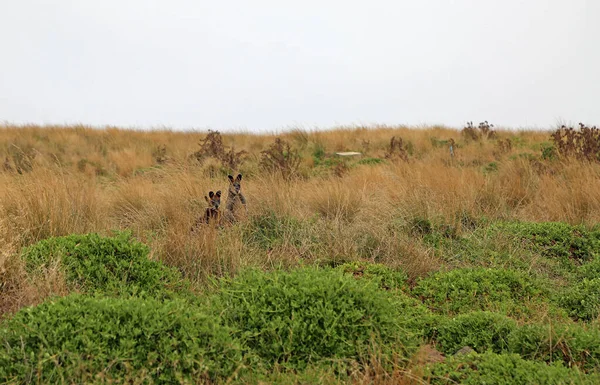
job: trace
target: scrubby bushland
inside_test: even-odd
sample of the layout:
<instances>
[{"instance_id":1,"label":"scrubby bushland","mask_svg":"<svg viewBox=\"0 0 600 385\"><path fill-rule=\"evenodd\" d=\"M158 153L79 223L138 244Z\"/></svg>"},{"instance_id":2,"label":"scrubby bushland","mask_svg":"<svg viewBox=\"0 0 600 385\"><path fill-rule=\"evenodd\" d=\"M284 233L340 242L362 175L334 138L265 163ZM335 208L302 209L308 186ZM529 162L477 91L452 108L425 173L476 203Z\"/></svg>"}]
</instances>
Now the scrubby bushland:
<instances>
[{"instance_id":1,"label":"scrubby bushland","mask_svg":"<svg viewBox=\"0 0 600 385\"><path fill-rule=\"evenodd\" d=\"M508 347L508 336L517 326L515 321L503 315L490 312L475 312L464 314L442 322L438 329L436 341L440 344L442 352L449 354L453 354L463 347L468 346L480 353L490 350L496 353L500 353L506 351Z\"/></svg>"},{"instance_id":2,"label":"scrubby bushland","mask_svg":"<svg viewBox=\"0 0 600 385\"><path fill-rule=\"evenodd\" d=\"M545 222L541 223L525 222L501 222L492 225L489 231L503 233L511 236L525 244L530 246L536 251L547 257L554 258L567 258L579 262L590 260L594 257L599 255L600 251L600 231L591 231L582 226L573 226L566 223L558 222Z\"/></svg>"},{"instance_id":3,"label":"scrubby bushland","mask_svg":"<svg viewBox=\"0 0 600 385\"><path fill-rule=\"evenodd\" d=\"M0 327L0 383L87 383L91 382L120 383L155 383L159 384L186 383L197 383L207 380L225 379L233 375L242 366L242 348L231 336L230 330L218 324L217 320L184 302L178 301L161 302L150 299L91 298L79 295L73 295L44 303L35 307L23 309Z\"/></svg>"},{"instance_id":4,"label":"scrubby bushland","mask_svg":"<svg viewBox=\"0 0 600 385\"><path fill-rule=\"evenodd\" d=\"M288 272L278 271L266 273L253 270L245 272L231 281L224 283L214 302L215 308L225 324L236 329L241 340L269 366L277 363L290 368L304 368L309 363L325 359L348 360L359 360L367 356L371 347L378 346L384 349L392 349L402 356L414 346L415 341L410 332L401 328L398 319L399 315L391 294L379 289L376 282L368 280L358 280L340 271L331 269L303 268Z\"/></svg>"},{"instance_id":5,"label":"scrubby bushland","mask_svg":"<svg viewBox=\"0 0 600 385\"><path fill-rule=\"evenodd\" d=\"M555 148L559 155L564 158L568 158L572 157L580 160L600 162L600 130L596 126L590 127L580 122L578 131L571 127L562 126L551 135Z\"/></svg>"},{"instance_id":6,"label":"scrubby bushland","mask_svg":"<svg viewBox=\"0 0 600 385\"><path fill-rule=\"evenodd\" d=\"M437 385L464 384L464 385L495 384L499 385L526 384L549 385L576 384L596 384L600 379L597 375L587 375L575 369L570 369L561 365L548 365L543 363L524 360L518 354L497 354L490 352L480 354L473 354L448 358L445 362L432 365L426 372L425 377L430 384Z\"/></svg>"},{"instance_id":7,"label":"scrubby bushland","mask_svg":"<svg viewBox=\"0 0 600 385\"><path fill-rule=\"evenodd\" d=\"M501 311L510 315L528 313L527 304L536 302L545 301L549 291L537 280L525 273L502 269L468 268L436 273L419 281L413 290L413 294L421 298L426 305L436 312L444 314L456 314L479 310L494 310Z\"/></svg>"},{"instance_id":8,"label":"scrubby bushland","mask_svg":"<svg viewBox=\"0 0 600 385\"><path fill-rule=\"evenodd\" d=\"M26 269L34 280L36 275L43 274L46 269L57 264L64 273L67 283L71 288L88 293L102 292L108 294L148 295L154 297L163 297L185 288L185 284L177 271L156 261L152 261L148 258L149 250L148 246L132 239L130 233L122 232L112 237L104 237L97 234L73 235L46 239L24 249L22 253Z\"/></svg>"},{"instance_id":9,"label":"scrubby bushland","mask_svg":"<svg viewBox=\"0 0 600 385\"><path fill-rule=\"evenodd\" d=\"M270 145L268 149L262 151L261 154L260 167L269 172L276 174L280 174L284 179L289 180L297 176L298 176L298 170L302 159L298 151L298 150L292 148L290 144L285 140L277 137L274 142Z\"/></svg>"}]
</instances>

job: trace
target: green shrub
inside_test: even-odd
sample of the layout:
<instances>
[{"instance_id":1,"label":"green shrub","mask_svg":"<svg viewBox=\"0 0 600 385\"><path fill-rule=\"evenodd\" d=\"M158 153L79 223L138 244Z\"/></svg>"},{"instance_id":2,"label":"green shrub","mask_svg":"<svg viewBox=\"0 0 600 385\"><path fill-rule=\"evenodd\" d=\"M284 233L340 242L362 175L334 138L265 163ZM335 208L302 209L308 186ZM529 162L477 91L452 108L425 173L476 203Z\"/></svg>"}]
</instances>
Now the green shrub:
<instances>
[{"instance_id":1,"label":"green shrub","mask_svg":"<svg viewBox=\"0 0 600 385\"><path fill-rule=\"evenodd\" d=\"M527 359L549 362L562 361L569 367L576 366L585 371L597 371L600 366L600 330L596 327L585 328L579 325L572 324L566 325L534 325L525 325L515 330L509 337L509 351L518 354Z\"/></svg>"},{"instance_id":2,"label":"green shrub","mask_svg":"<svg viewBox=\"0 0 600 385\"><path fill-rule=\"evenodd\" d=\"M569 369L561 365L548 365L544 363L526 361L516 354L497 354L490 352L480 354L473 354L448 358L445 362L432 365L427 370L424 376L434 385L448 385L452 384L477 385L481 384L494 385L531 384L542 385L587 384L596 384L600 379L596 376L588 376L575 369Z\"/></svg>"},{"instance_id":3,"label":"green shrub","mask_svg":"<svg viewBox=\"0 0 600 385\"><path fill-rule=\"evenodd\" d=\"M558 159L558 154L555 147L552 145L544 145L541 150L542 154L542 159L547 160L554 160Z\"/></svg>"},{"instance_id":4,"label":"green shrub","mask_svg":"<svg viewBox=\"0 0 600 385\"><path fill-rule=\"evenodd\" d=\"M88 293L101 292L111 294L132 294L154 296L164 296L184 288L185 284L177 271L162 264L148 259L149 249L145 244L132 240L130 232L121 232L112 237L103 237L97 234L73 235L46 239L24 249L22 255L28 272L32 274L43 274L47 267L58 264L65 273L67 284L72 288Z\"/></svg>"},{"instance_id":5,"label":"green shrub","mask_svg":"<svg viewBox=\"0 0 600 385\"><path fill-rule=\"evenodd\" d=\"M584 264L577 268L576 273L576 278L580 280L585 279L592 279L600 277L600 257L598 257Z\"/></svg>"},{"instance_id":6,"label":"green shrub","mask_svg":"<svg viewBox=\"0 0 600 385\"><path fill-rule=\"evenodd\" d=\"M205 378L210 379L230 377L242 363L242 348L231 338L231 331L187 303L178 300L162 302L150 299L132 298L98 298L72 295L32 307L23 309L5 323L0 330L0 382L29 383L34 379L42 383L86 383L103 378L108 382L114 381L120 383L131 381L171 384Z\"/></svg>"},{"instance_id":7,"label":"green shrub","mask_svg":"<svg viewBox=\"0 0 600 385\"><path fill-rule=\"evenodd\" d=\"M436 334L438 326L443 322L444 317L433 313L424 305L420 301L409 296L400 290L394 293L394 305L398 312L397 320L402 329L409 331L422 341L430 341Z\"/></svg>"},{"instance_id":8,"label":"green shrub","mask_svg":"<svg viewBox=\"0 0 600 385\"><path fill-rule=\"evenodd\" d=\"M599 278L589 279L585 278L560 294L557 299L558 305L567 310L569 316L577 320L581 320L588 321L597 319L600 314L600 276Z\"/></svg>"},{"instance_id":9,"label":"green shrub","mask_svg":"<svg viewBox=\"0 0 600 385\"><path fill-rule=\"evenodd\" d=\"M304 368L308 363L328 358L357 359L366 353L373 338L382 346L390 346L399 341L398 349L407 348L413 343L413 338L399 328L397 313L391 294L379 289L376 282L369 280L357 280L339 270L331 269L301 268L290 272L278 271L266 273L253 270L245 272L233 280L224 283L215 301L215 308L223 318L225 323L239 330L240 336L250 349L264 359L267 366L277 363L292 368Z\"/></svg>"},{"instance_id":10,"label":"green shrub","mask_svg":"<svg viewBox=\"0 0 600 385\"><path fill-rule=\"evenodd\" d=\"M443 323L438 329L437 340L441 346L441 350L447 354L453 354L463 347L468 346L480 353L490 350L496 353L500 353L507 350L508 346L508 338L510 334L517 326L515 321L503 315L489 312L474 312L468 314L460 315Z\"/></svg>"},{"instance_id":11,"label":"green shrub","mask_svg":"<svg viewBox=\"0 0 600 385\"><path fill-rule=\"evenodd\" d=\"M496 310L511 314L527 313L526 305L530 302L541 301L548 293L538 281L524 273L503 269L467 268L465 269L457 269L446 272L439 272L419 281L413 291L415 295L421 298L424 303L436 312L447 314L455 314L481 310Z\"/></svg>"},{"instance_id":12,"label":"green shrub","mask_svg":"<svg viewBox=\"0 0 600 385\"><path fill-rule=\"evenodd\" d=\"M556 222L530 223L528 222L507 222L503 223L498 223L490 227L490 231L505 233L510 235L522 242L526 242L543 255L547 257L561 257L581 261L589 260L598 255L600 248L600 233L596 231L588 231L582 226L572 226L566 223Z\"/></svg>"},{"instance_id":13,"label":"green shrub","mask_svg":"<svg viewBox=\"0 0 600 385\"><path fill-rule=\"evenodd\" d=\"M394 289L400 289L404 287L408 278L405 272L400 271L396 271L382 264L355 261L342 264L336 267L346 273L352 274L354 277L368 279L376 281L379 287L387 290Z\"/></svg>"},{"instance_id":14,"label":"green shrub","mask_svg":"<svg viewBox=\"0 0 600 385\"><path fill-rule=\"evenodd\" d=\"M313 157L314 163L315 165L319 165L326 155L325 148L323 144L321 143L315 143L314 146L312 155Z\"/></svg>"}]
</instances>

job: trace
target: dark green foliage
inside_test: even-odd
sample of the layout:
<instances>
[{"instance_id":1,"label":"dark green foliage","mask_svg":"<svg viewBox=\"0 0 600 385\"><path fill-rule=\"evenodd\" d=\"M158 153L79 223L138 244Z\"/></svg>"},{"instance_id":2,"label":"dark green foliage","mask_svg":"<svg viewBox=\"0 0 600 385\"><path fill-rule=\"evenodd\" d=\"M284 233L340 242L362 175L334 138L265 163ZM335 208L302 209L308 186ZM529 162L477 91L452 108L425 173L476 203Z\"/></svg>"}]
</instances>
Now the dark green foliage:
<instances>
[{"instance_id":1,"label":"dark green foliage","mask_svg":"<svg viewBox=\"0 0 600 385\"><path fill-rule=\"evenodd\" d=\"M475 353L464 356L451 357L444 362L430 366L425 376L433 385L452 385L456 384L473 385L504 385L525 384L548 385L581 384L596 384L600 379L596 376L588 376L575 369L569 369L561 365L552 365L524 360L518 354L497 354L490 352L480 354Z\"/></svg>"},{"instance_id":2,"label":"dark green foliage","mask_svg":"<svg viewBox=\"0 0 600 385\"><path fill-rule=\"evenodd\" d=\"M22 253L28 272L34 275L44 273L45 268L57 263L65 273L68 285L72 288L89 293L100 292L108 294L124 294L158 296L164 296L175 291L182 290L185 286L180 275L176 270L167 267L159 262L148 260L149 249L145 244L132 240L130 232L121 232L112 237L103 237L97 234L73 235L46 239L24 249Z\"/></svg>"},{"instance_id":3,"label":"dark green foliage","mask_svg":"<svg viewBox=\"0 0 600 385\"><path fill-rule=\"evenodd\" d=\"M258 271L247 271L224 285L215 301L216 309L226 324L238 330L241 340L269 366L277 363L290 368L303 368L309 363L324 359L358 359L365 354L374 338L377 345L387 348L395 347L395 352L400 353L411 345L413 340L408 333L399 328L397 311L392 296L377 287L377 283L370 280L357 280L339 270L329 269L304 268L289 272L277 271L266 273Z\"/></svg>"},{"instance_id":4,"label":"dark green foliage","mask_svg":"<svg viewBox=\"0 0 600 385\"><path fill-rule=\"evenodd\" d=\"M231 376L242 363L242 349L232 338L229 330L187 303L179 301L160 302L152 299L131 298L127 299L107 298L92 298L79 295L72 295L30 308L23 309L0 328L0 382L29 383L36 381L43 383L87 383L104 378L108 383L112 379L120 383L133 380L169 384L195 380L225 378Z\"/></svg>"},{"instance_id":5,"label":"dark green foliage","mask_svg":"<svg viewBox=\"0 0 600 385\"><path fill-rule=\"evenodd\" d=\"M440 344L442 351L447 354L453 354L463 347L468 346L480 353L490 350L496 353L500 353L506 350L508 346L508 336L517 326L515 321L503 315L490 312L475 312L467 314L460 315L443 323L438 329L437 340Z\"/></svg>"},{"instance_id":6,"label":"dark green foliage","mask_svg":"<svg viewBox=\"0 0 600 385\"><path fill-rule=\"evenodd\" d=\"M568 224L559 222L545 222L541 223L521 222L507 222L496 224L490 227L490 231L504 233L513 237L521 242L528 244L543 255L547 257L567 258L579 261L584 261L589 260L600 254L600 232L596 231L589 231L582 226L572 226Z\"/></svg>"},{"instance_id":7,"label":"dark green foliage","mask_svg":"<svg viewBox=\"0 0 600 385\"><path fill-rule=\"evenodd\" d=\"M509 351L518 354L527 359L549 362L562 361L569 367L576 366L585 371L597 371L600 367L600 330L596 327L584 327L574 324L567 325L559 324L557 325L525 325L515 330L509 337Z\"/></svg>"},{"instance_id":8,"label":"dark green foliage","mask_svg":"<svg viewBox=\"0 0 600 385\"><path fill-rule=\"evenodd\" d=\"M569 316L577 320L581 320L588 321L597 319L600 314L600 275L598 278L590 279L585 278L564 291L557 298L558 305L567 310Z\"/></svg>"},{"instance_id":9,"label":"dark green foliage","mask_svg":"<svg viewBox=\"0 0 600 385\"><path fill-rule=\"evenodd\" d=\"M315 143L312 155L315 166L319 165L326 155L325 148L323 144L319 143Z\"/></svg>"},{"instance_id":10,"label":"dark green foliage","mask_svg":"<svg viewBox=\"0 0 600 385\"><path fill-rule=\"evenodd\" d=\"M547 160L554 160L558 159L558 153L556 149L553 145L544 145L541 150L542 154L542 159Z\"/></svg>"},{"instance_id":11,"label":"dark green foliage","mask_svg":"<svg viewBox=\"0 0 600 385\"><path fill-rule=\"evenodd\" d=\"M343 272L352 274L354 277L367 279L375 281L379 287L387 290L394 289L400 289L404 287L408 278L404 272L400 271L396 271L382 264L362 262L354 261L356 262L349 262L338 266L337 268L342 270Z\"/></svg>"},{"instance_id":12,"label":"dark green foliage","mask_svg":"<svg viewBox=\"0 0 600 385\"><path fill-rule=\"evenodd\" d=\"M529 302L542 300L548 293L537 280L524 273L503 269L468 268L466 269L457 269L446 272L439 272L419 281L413 292L417 296L434 311L445 314L456 314L479 310L496 310L511 314L518 314L527 311L524 305Z\"/></svg>"}]
</instances>

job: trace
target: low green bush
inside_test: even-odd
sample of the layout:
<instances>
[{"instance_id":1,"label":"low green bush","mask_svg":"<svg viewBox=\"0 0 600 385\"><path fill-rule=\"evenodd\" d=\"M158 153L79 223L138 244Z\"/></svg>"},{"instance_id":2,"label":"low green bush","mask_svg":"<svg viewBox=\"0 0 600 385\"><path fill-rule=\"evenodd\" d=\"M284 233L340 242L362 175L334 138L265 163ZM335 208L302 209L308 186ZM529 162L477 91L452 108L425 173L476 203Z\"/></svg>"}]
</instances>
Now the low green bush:
<instances>
[{"instance_id":1,"label":"low green bush","mask_svg":"<svg viewBox=\"0 0 600 385\"><path fill-rule=\"evenodd\" d=\"M590 231L582 226L572 226L568 224L560 222L544 222L540 223L524 222L503 222L494 224L490 227L489 231L503 233L511 236L520 241L528 244L543 255L547 257L557 257L567 258L578 261L584 261L589 260L600 254L600 232L596 231Z\"/></svg>"},{"instance_id":2,"label":"low green bush","mask_svg":"<svg viewBox=\"0 0 600 385\"><path fill-rule=\"evenodd\" d=\"M442 352L449 354L453 354L463 347L468 346L480 353L490 350L496 353L500 353L506 351L508 347L508 339L510 334L514 331L517 326L515 321L503 315L490 312L474 312L472 313L460 315L452 319L448 320L438 327L437 341L440 345Z\"/></svg>"},{"instance_id":3,"label":"low green bush","mask_svg":"<svg viewBox=\"0 0 600 385\"><path fill-rule=\"evenodd\" d=\"M578 280L587 279L592 279L600 277L600 257L596 257L596 258L578 267L575 275Z\"/></svg>"},{"instance_id":4,"label":"low green bush","mask_svg":"<svg viewBox=\"0 0 600 385\"><path fill-rule=\"evenodd\" d=\"M578 320L590 321L596 319L600 316L600 277L596 278L590 279L585 278L566 289L557 297L557 302L560 307L564 308L573 319Z\"/></svg>"},{"instance_id":5,"label":"low green bush","mask_svg":"<svg viewBox=\"0 0 600 385\"><path fill-rule=\"evenodd\" d=\"M44 274L45 269L56 264L64 271L67 282L70 288L89 293L101 292L106 294L123 295L146 295L156 297L167 296L175 292L183 290L186 286L179 272L174 269L165 266L160 262L152 261L148 258L149 248L144 244L133 240L130 232L121 232L112 237L104 237L97 234L73 235L46 239L24 249L22 255L27 271L34 276L38 274Z\"/></svg>"},{"instance_id":6,"label":"low green bush","mask_svg":"<svg viewBox=\"0 0 600 385\"><path fill-rule=\"evenodd\" d=\"M443 323L444 317L433 313L424 305L418 300L409 296L401 291L394 292L394 305L398 312L397 320L402 330L408 330L422 341L428 341L435 337L439 325Z\"/></svg>"},{"instance_id":7,"label":"low green bush","mask_svg":"<svg viewBox=\"0 0 600 385\"><path fill-rule=\"evenodd\" d=\"M419 281L413 290L413 294L417 296L429 307L436 312L450 315L480 310L499 311L510 315L527 313L527 306L529 302L542 301L548 296L548 292L542 284L527 274L521 272L504 269L466 268L436 273Z\"/></svg>"},{"instance_id":8,"label":"low green bush","mask_svg":"<svg viewBox=\"0 0 600 385\"><path fill-rule=\"evenodd\" d=\"M532 325L525 325L515 330L509 337L509 351L518 354L527 359L548 362L562 361L569 367L576 366L585 371L597 371L600 367L600 329L596 327L585 327L576 324L540 325L534 324Z\"/></svg>"},{"instance_id":9,"label":"low green bush","mask_svg":"<svg viewBox=\"0 0 600 385\"><path fill-rule=\"evenodd\" d=\"M387 290L394 289L400 289L404 287L408 278L406 274L402 271L396 271L382 264L356 261L354 262L350 262L337 266L337 269L341 269L343 272L351 274L356 278L361 278L373 280L377 282L379 287Z\"/></svg>"},{"instance_id":10,"label":"low green bush","mask_svg":"<svg viewBox=\"0 0 600 385\"><path fill-rule=\"evenodd\" d=\"M242 364L242 348L231 336L231 330L218 324L215 319L184 302L175 300L162 302L150 299L132 298L98 298L72 295L44 303L36 307L24 308L0 327L0 383L85 383L97 381L124 383L129 382L167 384L186 382L190 383L203 379L223 379L233 375Z\"/></svg>"},{"instance_id":11,"label":"low green bush","mask_svg":"<svg viewBox=\"0 0 600 385\"><path fill-rule=\"evenodd\" d=\"M467 355L451 357L444 362L432 365L428 367L424 376L433 385L448 385L452 384L477 385L483 384L492 385L533 384L540 385L589 384L597 384L600 378L594 375L587 375L576 369L570 369L559 364L549 365L542 363L525 360L516 354L497 354L490 352L480 354L474 353Z\"/></svg>"},{"instance_id":12,"label":"low green bush","mask_svg":"<svg viewBox=\"0 0 600 385\"><path fill-rule=\"evenodd\" d=\"M286 367L302 369L309 363L324 359L342 359L356 360L366 354L372 342L386 349L394 346L397 352L412 348L416 340L409 331L402 330L398 321L398 310L395 306L392 294L378 288L378 282L370 280L358 280L336 269L301 268L288 272L282 271L264 272L253 270L244 272L232 280L223 282L220 292L214 300L214 308L227 325L237 329L240 337L249 348L265 361L266 366L280 364Z\"/></svg>"}]
</instances>

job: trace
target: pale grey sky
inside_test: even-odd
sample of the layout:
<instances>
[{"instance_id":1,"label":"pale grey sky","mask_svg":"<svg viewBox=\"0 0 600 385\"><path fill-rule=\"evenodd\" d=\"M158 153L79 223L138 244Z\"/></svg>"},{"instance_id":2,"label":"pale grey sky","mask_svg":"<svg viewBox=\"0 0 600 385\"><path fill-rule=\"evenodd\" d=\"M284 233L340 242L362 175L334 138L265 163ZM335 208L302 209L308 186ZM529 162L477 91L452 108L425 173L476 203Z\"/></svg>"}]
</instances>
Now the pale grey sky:
<instances>
[{"instance_id":1,"label":"pale grey sky","mask_svg":"<svg viewBox=\"0 0 600 385\"><path fill-rule=\"evenodd\" d=\"M305 127L379 123L392 124L444 124L457 127L469 120L477 122L484 120L511 127L554 126L559 120L600 125L600 0L373 0L365 1L331 0L276 1L256 0L205 1L201 0L0 0L0 121L19 123L69 123L153 127L272 130L299 125Z\"/></svg>"}]
</instances>

